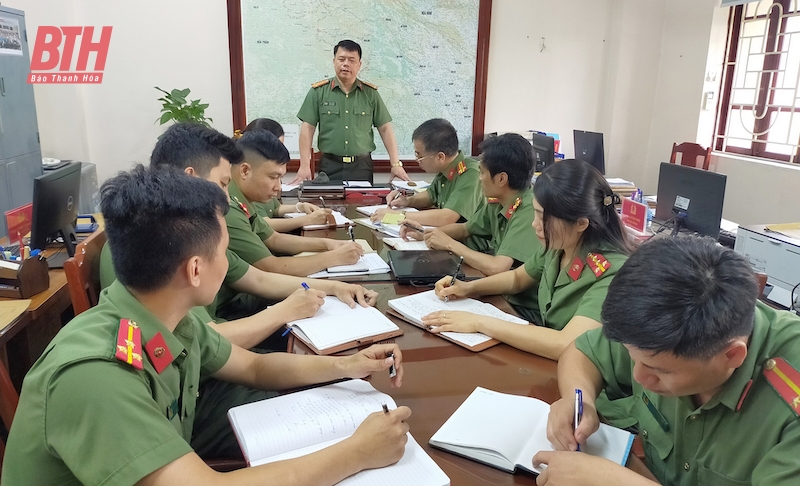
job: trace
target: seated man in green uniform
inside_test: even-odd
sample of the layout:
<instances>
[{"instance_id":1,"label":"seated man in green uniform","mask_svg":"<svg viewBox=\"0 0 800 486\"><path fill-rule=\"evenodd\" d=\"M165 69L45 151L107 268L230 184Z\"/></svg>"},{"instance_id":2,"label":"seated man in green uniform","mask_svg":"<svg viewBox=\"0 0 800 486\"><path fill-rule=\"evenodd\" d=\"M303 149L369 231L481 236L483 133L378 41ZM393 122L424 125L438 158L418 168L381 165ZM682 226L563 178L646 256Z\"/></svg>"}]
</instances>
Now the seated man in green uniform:
<instances>
[{"instance_id":1,"label":"seated man in green uniform","mask_svg":"<svg viewBox=\"0 0 800 486\"><path fill-rule=\"evenodd\" d=\"M334 295L349 305L375 305L377 293L356 285L331 280L303 279L281 274L264 272L248 264L231 251L227 251L228 269L223 285L213 303L207 307L193 310L208 323L223 322L227 319L237 319L216 329L227 339L239 346L249 349L259 344L289 321L314 315L319 307L322 295ZM172 167L214 183L226 192L230 181L230 160L239 161L243 158L241 151L231 139L213 129L196 124L177 124L170 127L159 139L151 156L151 165L155 167ZM100 268L101 288L107 288L116 278L113 267L110 245L104 245L101 255ZM304 292L301 285L304 280L313 292ZM266 304L281 301L265 310Z\"/></svg>"},{"instance_id":2,"label":"seated man in green uniform","mask_svg":"<svg viewBox=\"0 0 800 486\"><path fill-rule=\"evenodd\" d=\"M424 234L404 226L401 232L418 240L423 239L430 248L449 251L464 258L465 263L486 275L494 275L520 266L532 256L542 245L533 236L531 228L534 216L531 182L534 166L534 159L529 142L517 134L506 134L490 138L481 143L480 181L483 194L487 199L466 223L455 223L432 229L425 230Z\"/></svg>"},{"instance_id":3,"label":"seated man in green uniform","mask_svg":"<svg viewBox=\"0 0 800 486\"><path fill-rule=\"evenodd\" d=\"M587 330L600 326L600 311L610 283L630 252L627 234L615 208L615 202L619 201L602 174L588 163L572 159L560 162L549 168L537 178L533 191L534 217L532 235L540 241L541 247L520 267L473 281L456 281L451 285L451 277L442 278L436 285L436 293L441 299L493 295L503 295L520 315L535 325L519 325L498 319L461 311L434 312L422 318L423 324L434 327L431 332L480 332L522 350L556 360L567 346Z\"/></svg>"},{"instance_id":4,"label":"seated man in green uniform","mask_svg":"<svg viewBox=\"0 0 800 486\"><path fill-rule=\"evenodd\" d=\"M331 209L321 208L309 202L299 202L294 205L288 204L282 204L279 198L281 190L278 185L274 193L266 203L252 202L257 214L265 219L266 223L274 230L280 232L290 232L301 228L306 225L325 224ZM281 124L274 120L267 118L257 118L249 123L241 133L256 129L264 129L274 134L283 144L285 133ZM304 213L306 215L292 218L283 217L289 213Z\"/></svg>"},{"instance_id":5,"label":"seated man in green uniform","mask_svg":"<svg viewBox=\"0 0 800 486\"><path fill-rule=\"evenodd\" d=\"M270 132L260 129L246 131L236 142L245 155L242 163L233 163L231 183L229 187L231 209L226 216L230 239L230 249L250 264L261 270L299 276L306 276L333 266L355 264L363 254L362 246L352 241L305 237L276 232L255 211L251 201L265 202L270 199L286 170L290 155L284 145ZM321 252L315 255L299 257L276 256L272 253L294 255L306 251Z\"/></svg>"},{"instance_id":6,"label":"seated man in green uniform","mask_svg":"<svg viewBox=\"0 0 800 486\"><path fill-rule=\"evenodd\" d=\"M331 485L363 469L379 467L398 461L403 454L409 408L371 414L352 437L321 451L297 459L220 474L212 470L197 456L189 442L193 429L207 426L195 418L196 391L201 377L210 376L262 389L288 389L347 377L358 378L389 368L392 360L385 357L391 351L398 370L393 384L400 385L402 377L402 355L397 345L378 345L347 357L300 356L283 353L255 354L231 344L206 324L187 313L192 308L210 303L226 274L227 231L223 216L229 207L225 194L212 183L171 170L138 168L107 181L100 190L108 240L114 252L119 280L103 291L98 305L77 317L60 331L26 376L5 452L2 485L136 484L141 485L208 484L288 484ZM141 264L141 253L151 256L148 265ZM228 422L224 412L211 419Z\"/></svg>"},{"instance_id":7,"label":"seated man in green uniform","mask_svg":"<svg viewBox=\"0 0 800 486\"><path fill-rule=\"evenodd\" d=\"M568 348L558 362L558 384L563 398L552 405L548 421L548 438L560 452L539 452L532 461L549 465L538 480L540 484L633 485L655 483L605 459L572 452L598 429L598 416L607 413L595 398L604 389L609 397L629 401L629 425L635 425L643 441L647 466L654 482L664 485L796 485L800 476L800 398L800 318L790 312L778 311L758 302L753 271L745 258L707 238L661 238L640 247L613 280L602 310L603 328L587 332ZM572 431L574 389L583 391L584 413L578 428Z\"/></svg>"},{"instance_id":8,"label":"seated man in green uniform","mask_svg":"<svg viewBox=\"0 0 800 486\"><path fill-rule=\"evenodd\" d=\"M465 157L458 147L458 140L456 130L446 119L432 119L423 123L413 131L412 137L416 159L420 167L427 173L436 174L431 184L426 191L406 197L396 190L387 195L387 201L390 208L414 208L424 210L417 212L405 212L405 218L418 229L419 225L441 226L469 220L478 208L483 199L479 182L480 176L479 165L476 160ZM390 213L400 213L404 211L386 208L377 211L370 217L373 222L380 222L384 215Z\"/></svg>"},{"instance_id":9,"label":"seated man in green uniform","mask_svg":"<svg viewBox=\"0 0 800 486\"><path fill-rule=\"evenodd\" d=\"M391 123L392 119L375 85L363 81L357 78L361 65L362 50L359 44L351 40L341 40L333 49L333 65L335 77L313 83L297 115L302 122L299 136L300 166L292 185L313 178L310 167L314 132L319 124L318 148L322 153L318 170L332 180L350 180L373 181L373 163L371 154L375 149L373 126L376 128L389 155L392 177L409 180L399 157L396 139Z\"/></svg>"}]
</instances>

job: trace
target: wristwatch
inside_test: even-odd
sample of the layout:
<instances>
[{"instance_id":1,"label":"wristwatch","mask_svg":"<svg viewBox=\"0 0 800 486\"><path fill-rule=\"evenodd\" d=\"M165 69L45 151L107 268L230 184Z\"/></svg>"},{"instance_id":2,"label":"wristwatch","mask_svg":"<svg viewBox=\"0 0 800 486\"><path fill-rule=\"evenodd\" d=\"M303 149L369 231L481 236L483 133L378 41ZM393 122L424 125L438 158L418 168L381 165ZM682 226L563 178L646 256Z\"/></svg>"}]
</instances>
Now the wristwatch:
<instances>
[{"instance_id":1,"label":"wristwatch","mask_svg":"<svg viewBox=\"0 0 800 486\"><path fill-rule=\"evenodd\" d=\"M395 167L403 167L403 165L402 161L399 160L395 163L390 162L390 166L394 168Z\"/></svg>"}]
</instances>

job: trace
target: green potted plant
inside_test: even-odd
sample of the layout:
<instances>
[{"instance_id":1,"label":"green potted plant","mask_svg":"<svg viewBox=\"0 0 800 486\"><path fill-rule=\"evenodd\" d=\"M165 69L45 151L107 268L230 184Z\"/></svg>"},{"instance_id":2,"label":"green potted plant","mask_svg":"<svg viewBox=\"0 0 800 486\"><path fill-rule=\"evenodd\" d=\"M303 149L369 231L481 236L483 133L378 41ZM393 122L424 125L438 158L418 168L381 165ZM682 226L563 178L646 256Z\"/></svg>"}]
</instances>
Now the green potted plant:
<instances>
[{"instance_id":1,"label":"green potted plant","mask_svg":"<svg viewBox=\"0 0 800 486\"><path fill-rule=\"evenodd\" d=\"M210 127L211 118L205 116L205 109L210 105L203 103L198 99L187 101L187 98L191 90L187 88L182 90L174 89L169 92L158 87L154 88L165 94L157 100L162 102L161 116L158 120L162 126L171 120L177 123L184 122L195 122Z\"/></svg>"}]
</instances>

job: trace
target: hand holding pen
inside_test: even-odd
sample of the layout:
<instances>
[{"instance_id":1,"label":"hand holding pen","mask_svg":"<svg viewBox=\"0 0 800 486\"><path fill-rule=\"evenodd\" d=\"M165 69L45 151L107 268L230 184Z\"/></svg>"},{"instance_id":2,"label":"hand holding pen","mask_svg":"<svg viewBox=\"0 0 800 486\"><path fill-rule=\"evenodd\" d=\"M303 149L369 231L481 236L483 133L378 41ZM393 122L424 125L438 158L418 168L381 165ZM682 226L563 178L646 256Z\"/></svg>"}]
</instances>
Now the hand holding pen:
<instances>
[{"instance_id":1,"label":"hand holding pen","mask_svg":"<svg viewBox=\"0 0 800 486\"><path fill-rule=\"evenodd\" d=\"M461 269L463 262L464 258L465 257L461 256L458 263L456 270L453 275L448 287L452 287L455 283L456 282L456 278ZM450 295L446 295L443 300L448 303Z\"/></svg>"},{"instance_id":2,"label":"hand holding pen","mask_svg":"<svg viewBox=\"0 0 800 486\"><path fill-rule=\"evenodd\" d=\"M582 390L578 389L575 389L574 406L573 431L577 430L580 424L583 414L583 403ZM576 451L581 451L580 444L578 441Z\"/></svg>"}]
</instances>

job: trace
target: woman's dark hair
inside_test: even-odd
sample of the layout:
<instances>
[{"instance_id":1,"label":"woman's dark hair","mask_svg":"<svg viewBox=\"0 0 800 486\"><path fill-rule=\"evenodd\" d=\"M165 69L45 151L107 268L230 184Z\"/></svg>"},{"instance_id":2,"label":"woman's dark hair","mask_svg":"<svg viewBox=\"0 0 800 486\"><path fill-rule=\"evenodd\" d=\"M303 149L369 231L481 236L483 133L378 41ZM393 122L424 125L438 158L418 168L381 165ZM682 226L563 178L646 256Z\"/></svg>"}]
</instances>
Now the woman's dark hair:
<instances>
[{"instance_id":1,"label":"woman's dark hair","mask_svg":"<svg viewBox=\"0 0 800 486\"><path fill-rule=\"evenodd\" d=\"M281 124L274 120L267 118L258 118L251 121L245 128L242 132L243 133L256 129L263 129L268 131L272 133L279 138L285 135L284 129Z\"/></svg>"},{"instance_id":2,"label":"woman's dark hair","mask_svg":"<svg viewBox=\"0 0 800 486\"><path fill-rule=\"evenodd\" d=\"M586 162L573 159L556 162L549 167L537 178L533 189L535 199L543 209L543 225L546 249L550 248L551 237L554 217L574 225L580 218L586 218L589 224L582 236L580 246L589 251L595 251L606 247L610 247L622 253L630 254L632 250L623 225L616 211L615 204L619 202L619 196L615 195L604 177L599 171Z\"/></svg>"}]
</instances>

